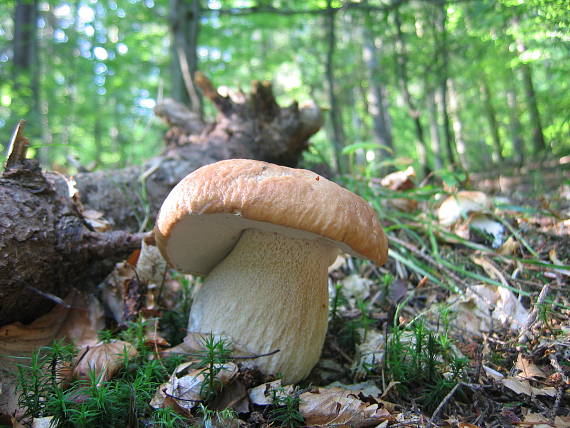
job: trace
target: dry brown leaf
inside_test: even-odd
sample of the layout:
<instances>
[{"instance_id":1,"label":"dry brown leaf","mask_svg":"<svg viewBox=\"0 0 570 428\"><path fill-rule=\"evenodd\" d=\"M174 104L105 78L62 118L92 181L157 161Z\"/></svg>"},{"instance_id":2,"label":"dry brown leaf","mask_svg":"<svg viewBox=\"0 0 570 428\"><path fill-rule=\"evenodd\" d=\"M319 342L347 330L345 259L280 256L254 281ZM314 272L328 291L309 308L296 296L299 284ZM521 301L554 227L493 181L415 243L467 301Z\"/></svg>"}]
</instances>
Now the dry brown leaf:
<instances>
[{"instance_id":1,"label":"dry brown leaf","mask_svg":"<svg viewBox=\"0 0 570 428\"><path fill-rule=\"evenodd\" d=\"M518 394L522 394L530 396L537 396L537 395L554 397L556 394L555 388L551 387L540 388L532 387L528 380L515 377L507 377L501 380L501 382L507 388Z\"/></svg>"},{"instance_id":2,"label":"dry brown leaf","mask_svg":"<svg viewBox=\"0 0 570 428\"><path fill-rule=\"evenodd\" d=\"M456 326L463 329L471 334L480 336L484 332L489 331L492 317L495 328L508 328L514 331L520 330L525 324L529 313L509 289L488 284L482 284L468 288L465 297L462 302L455 303L455 298L449 299L456 311L456 316L454 322Z\"/></svg>"},{"instance_id":3,"label":"dry brown leaf","mask_svg":"<svg viewBox=\"0 0 570 428\"><path fill-rule=\"evenodd\" d=\"M202 399L200 392L204 380L203 369L192 369L190 366L196 362L191 361L182 364L177 367L168 381L160 386L150 403L151 407L158 408L171 407L182 412L187 416L191 416L192 409L197 406ZM229 384L238 374L238 366L233 363L225 363L216 377L223 385Z\"/></svg>"},{"instance_id":4,"label":"dry brown leaf","mask_svg":"<svg viewBox=\"0 0 570 428\"><path fill-rule=\"evenodd\" d=\"M520 247L520 243L513 237L511 236L497 249L497 253L501 255L508 256L512 256L519 252Z\"/></svg>"},{"instance_id":5,"label":"dry brown leaf","mask_svg":"<svg viewBox=\"0 0 570 428\"><path fill-rule=\"evenodd\" d=\"M440 206L437 213L438 219L440 224L445 227L450 227L472 212L481 212L491 208L491 200L485 193L477 191L460 191L453 195L444 200L444 201Z\"/></svg>"},{"instance_id":6,"label":"dry brown leaf","mask_svg":"<svg viewBox=\"0 0 570 428\"><path fill-rule=\"evenodd\" d=\"M552 262L553 263L557 265L563 265L566 263L564 263L558 258L556 249L554 248L549 251L549 257ZM570 270L568 269L559 269L557 268L553 270L561 274L566 276L570 276Z\"/></svg>"},{"instance_id":7,"label":"dry brown leaf","mask_svg":"<svg viewBox=\"0 0 570 428\"><path fill-rule=\"evenodd\" d=\"M381 185L395 191L403 191L413 189L415 185L414 179L416 175L414 168L411 166L404 171L398 171L387 175L380 181ZM401 211L410 212L415 210L418 205L418 201L410 198L395 198L386 200L387 204Z\"/></svg>"},{"instance_id":8,"label":"dry brown leaf","mask_svg":"<svg viewBox=\"0 0 570 428\"><path fill-rule=\"evenodd\" d=\"M89 373L94 371L99 383L111 378L125 364L124 356L128 355L129 359L137 355L136 347L127 342L118 340L113 342L98 344L83 351L79 351L78 357L80 360L74 368L73 375L74 379L89 379Z\"/></svg>"},{"instance_id":9,"label":"dry brown leaf","mask_svg":"<svg viewBox=\"0 0 570 428\"><path fill-rule=\"evenodd\" d=\"M533 413L529 413L524 416L522 426L529 426L535 428L553 428L553 425L549 422L548 418L538 414Z\"/></svg>"},{"instance_id":10,"label":"dry brown leaf","mask_svg":"<svg viewBox=\"0 0 570 428\"><path fill-rule=\"evenodd\" d=\"M274 395L279 398L283 398L290 395L295 391L292 385L288 385L283 387L280 379L262 384L249 390L248 395L251 402L256 405L265 406L272 404Z\"/></svg>"},{"instance_id":11,"label":"dry brown leaf","mask_svg":"<svg viewBox=\"0 0 570 428\"><path fill-rule=\"evenodd\" d=\"M54 425L52 425L53 416L45 416L47 417L34 418L32 424L32 428L50 428Z\"/></svg>"},{"instance_id":12,"label":"dry brown leaf","mask_svg":"<svg viewBox=\"0 0 570 428\"><path fill-rule=\"evenodd\" d=\"M110 231L112 227L111 223L104 218L102 213L98 211L90 209L86 209L81 213L86 221L95 231L100 232Z\"/></svg>"},{"instance_id":13,"label":"dry brown leaf","mask_svg":"<svg viewBox=\"0 0 570 428\"><path fill-rule=\"evenodd\" d=\"M356 274L351 274L341 280L342 286L341 291L344 296L351 304L354 308L356 301L366 299L370 294L370 289L374 282L368 278L365 278L360 275Z\"/></svg>"},{"instance_id":14,"label":"dry brown leaf","mask_svg":"<svg viewBox=\"0 0 570 428\"><path fill-rule=\"evenodd\" d=\"M363 427L377 425L384 421L394 419L389 412L377 403L371 404L360 400L358 392L345 390L338 388L318 388L317 393L309 392L303 393L300 397L299 411L304 418L307 425L320 426L333 425L338 426Z\"/></svg>"},{"instance_id":15,"label":"dry brown leaf","mask_svg":"<svg viewBox=\"0 0 570 428\"><path fill-rule=\"evenodd\" d=\"M415 187L414 179L416 175L414 168L410 165L406 170L402 171L398 171L391 173L387 175L381 179L381 185L395 191L402 190L407 190L411 189Z\"/></svg>"},{"instance_id":16,"label":"dry brown leaf","mask_svg":"<svg viewBox=\"0 0 570 428\"><path fill-rule=\"evenodd\" d=\"M166 270L166 262L155 245L149 245L143 239L141 249L136 260L130 259L121 263L117 263L114 269L105 280L101 287L103 300L112 312L114 318L120 325L125 323L126 315L131 315L139 311L141 305L145 309L156 309L157 298ZM141 296L138 292L146 294ZM132 262L136 263L134 267Z\"/></svg>"},{"instance_id":17,"label":"dry brown leaf","mask_svg":"<svg viewBox=\"0 0 570 428\"><path fill-rule=\"evenodd\" d=\"M100 304L95 297L80 292L73 289L64 300L66 306L58 305L49 312L27 325L16 323L0 327L0 414L13 415L19 415L20 411L17 404L15 369L16 365L19 361L13 357L27 357L40 347L50 345L55 339L66 339L72 342L77 346L97 344L97 331L104 329L104 312Z\"/></svg>"},{"instance_id":18,"label":"dry brown leaf","mask_svg":"<svg viewBox=\"0 0 570 428\"><path fill-rule=\"evenodd\" d=\"M522 354L519 353L515 367L519 370L518 376L525 379L542 378L546 378L547 376L541 369L529 360L525 358Z\"/></svg>"}]
</instances>

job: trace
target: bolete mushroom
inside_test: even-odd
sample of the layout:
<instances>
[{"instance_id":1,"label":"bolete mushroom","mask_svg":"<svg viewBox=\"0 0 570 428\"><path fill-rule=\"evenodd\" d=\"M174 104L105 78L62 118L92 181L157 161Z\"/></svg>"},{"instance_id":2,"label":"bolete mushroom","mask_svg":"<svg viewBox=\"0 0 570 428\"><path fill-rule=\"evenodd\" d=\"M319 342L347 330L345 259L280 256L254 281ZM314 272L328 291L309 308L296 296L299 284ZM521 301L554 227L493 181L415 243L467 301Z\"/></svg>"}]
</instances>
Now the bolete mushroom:
<instances>
[{"instance_id":1,"label":"bolete mushroom","mask_svg":"<svg viewBox=\"0 0 570 428\"><path fill-rule=\"evenodd\" d=\"M230 338L235 350L252 354L261 354L280 349L277 354L252 360L249 364L268 374L280 375L285 383L294 383L307 376L319 359L327 328L328 318L327 268L341 251L383 264L387 257L387 241L374 211L362 198L311 171L290 168L253 160L234 159L214 163L195 170L175 186L162 205L155 227L157 245L168 262L177 270L188 273L207 275L192 304L188 328L189 334L212 334Z\"/></svg>"}]
</instances>

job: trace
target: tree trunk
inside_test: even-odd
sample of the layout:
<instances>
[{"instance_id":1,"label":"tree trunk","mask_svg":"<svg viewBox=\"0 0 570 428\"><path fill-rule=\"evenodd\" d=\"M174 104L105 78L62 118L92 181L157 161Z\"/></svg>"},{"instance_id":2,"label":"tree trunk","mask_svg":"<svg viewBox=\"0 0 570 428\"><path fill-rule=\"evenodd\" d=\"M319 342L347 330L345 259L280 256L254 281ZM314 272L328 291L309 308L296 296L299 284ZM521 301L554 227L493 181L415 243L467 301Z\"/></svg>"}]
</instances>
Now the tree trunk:
<instances>
[{"instance_id":1,"label":"tree trunk","mask_svg":"<svg viewBox=\"0 0 570 428\"><path fill-rule=\"evenodd\" d=\"M463 126L460 114L460 109L458 97L453 80L449 80L449 114L452 118L452 124L455 137L456 147L459 158L463 168L469 168L470 163L467 154L467 148L463 133Z\"/></svg>"},{"instance_id":2,"label":"tree trunk","mask_svg":"<svg viewBox=\"0 0 570 428\"><path fill-rule=\"evenodd\" d=\"M412 97L409 88L408 65L408 56L403 33L401 27L401 23L399 9L396 9L394 13L394 21L396 29L396 44L398 72L401 87L404 94L404 98L408 109L408 113L413 121L417 140L416 145L416 152L418 157L418 161L425 175L429 175L429 168L427 162L427 155L426 144L424 134L424 129L421 120L420 112L417 108L415 102Z\"/></svg>"},{"instance_id":3,"label":"tree trunk","mask_svg":"<svg viewBox=\"0 0 570 428\"><path fill-rule=\"evenodd\" d=\"M46 293L63 297L73 287L84 289L100 282L118 260L140 245L142 235L133 232L147 230L170 189L181 179L196 168L219 160L238 157L263 160L294 167L311 137L323 125L321 111L316 107L299 108L296 102L286 108L277 105L269 83L255 83L250 96L244 95L238 100L220 96L207 79L199 73L196 80L206 96L216 105L218 116L215 123L204 123L196 113L173 101L157 106L157 113L171 125L166 135L167 146L163 154L144 165L117 170L78 174L71 179L55 173L43 175L36 162L18 157L18 162L12 162L0 179L0 326L17 320L29 321L50 309L51 300L45 298ZM124 231L100 233L90 230L82 213L87 209L99 211L116 228ZM72 200L68 195L72 187L79 190Z\"/></svg>"},{"instance_id":4,"label":"tree trunk","mask_svg":"<svg viewBox=\"0 0 570 428\"><path fill-rule=\"evenodd\" d=\"M437 93L433 89L428 92L428 105L430 128L430 136L434 158L435 169L438 170L442 169L444 164L441 138L438 120L438 103L436 100Z\"/></svg>"},{"instance_id":5,"label":"tree trunk","mask_svg":"<svg viewBox=\"0 0 570 428\"><path fill-rule=\"evenodd\" d=\"M446 23L447 19L446 0L440 2L440 9L436 21L436 26L440 37L439 42L439 52L441 53L440 76L439 88L442 106L441 111L443 119L443 127L447 157L451 167L454 168L456 161L454 149L454 144L448 109L448 82L449 60L449 52L448 48Z\"/></svg>"},{"instance_id":6,"label":"tree trunk","mask_svg":"<svg viewBox=\"0 0 570 428\"><path fill-rule=\"evenodd\" d=\"M532 129L534 154L545 153L546 149L546 145L543 132L540 114L537 102L532 75L532 70L530 64L526 63L522 63L520 67L526 99L527 106L530 114L531 127ZM523 55L526 51L526 47L520 36L515 41L519 56ZM513 24L516 29L520 31L518 17L513 19Z\"/></svg>"},{"instance_id":7,"label":"tree trunk","mask_svg":"<svg viewBox=\"0 0 570 428\"><path fill-rule=\"evenodd\" d=\"M14 35L12 43L13 51L13 63L14 85L20 100L27 108L25 116L30 118L33 122L33 136L41 136L39 85L39 78L40 74L38 68L39 64L38 53L37 27L38 7L38 0L17 0L14 9ZM40 151L40 156L45 157L45 151Z\"/></svg>"},{"instance_id":8,"label":"tree trunk","mask_svg":"<svg viewBox=\"0 0 570 428\"><path fill-rule=\"evenodd\" d=\"M383 73L380 69L380 64L376 37L371 29L371 19L369 11L366 15L366 20L363 29L363 54L368 76L368 110L372 118L373 124L373 133L374 139L378 144L382 146L379 151L381 159L390 158L394 157L394 148L391 127L391 121L386 98L387 92L382 80Z\"/></svg>"},{"instance_id":9,"label":"tree trunk","mask_svg":"<svg viewBox=\"0 0 570 428\"><path fill-rule=\"evenodd\" d=\"M538 107L533 81L531 68L529 64L522 64L521 70L527 105L529 110L532 130L534 153L537 154L546 152L546 145L543 132L540 113Z\"/></svg>"},{"instance_id":10,"label":"tree trunk","mask_svg":"<svg viewBox=\"0 0 570 428\"><path fill-rule=\"evenodd\" d=\"M506 94L509 113L509 125L510 133L513 144L514 159L516 163L520 165L524 162L525 156L524 142L522 136L522 129L519 114L519 108L515 86L515 76L510 68L511 81L508 85L507 94Z\"/></svg>"},{"instance_id":11,"label":"tree trunk","mask_svg":"<svg viewBox=\"0 0 570 428\"><path fill-rule=\"evenodd\" d=\"M484 76L484 80L481 82L480 91L483 98L485 112L491 133L494 149L492 158L494 162L503 163L504 159L502 152L502 145L500 137L499 128L495 109L492 100L491 92L486 79Z\"/></svg>"},{"instance_id":12,"label":"tree trunk","mask_svg":"<svg viewBox=\"0 0 570 428\"><path fill-rule=\"evenodd\" d=\"M333 135L333 145L336 171L341 174L345 171L345 167L342 152L344 145L344 133L342 125L342 121L340 107L336 97L336 86L334 74L334 53L336 44L335 27L335 13L332 7L332 0L327 0L327 13L325 17L325 22L327 37L327 44L326 67L325 71L327 83L328 94L330 105L330 116Z\"/></svg>"},{"instance_id":13,"label":"tree trunk","mask_svg":"<svg viewBox=\"0 0 570 428\"><path fill-rule=\"evenodd\" d=\"M202 101L196 88L193 78L198 68L197 47L201 6L199 0L170 0L170 13L169 20L171 36L171 66L172 98L181 103L190 106L193 111L202 114Z\"/></svg>"}]
</instances>

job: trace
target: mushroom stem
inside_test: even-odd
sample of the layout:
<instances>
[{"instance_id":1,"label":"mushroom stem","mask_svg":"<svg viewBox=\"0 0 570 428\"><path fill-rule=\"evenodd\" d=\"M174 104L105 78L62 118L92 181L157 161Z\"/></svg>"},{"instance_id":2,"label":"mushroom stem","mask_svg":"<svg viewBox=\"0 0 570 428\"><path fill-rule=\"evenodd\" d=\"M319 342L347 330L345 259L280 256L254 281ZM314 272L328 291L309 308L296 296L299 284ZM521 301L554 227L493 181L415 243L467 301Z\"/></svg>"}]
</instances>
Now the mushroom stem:
<instances>
[{"instance_id":1,"label":"mushroom stem","mask_svg":"<svg viewBox=\"0 0 570 428\"><path fill-rule=\"evenodd\" d=\"M189 333L222 335L230 338L236 351L260 354L280 349L275 355L253 360L247 364L258 368L265 373L279 375L285 383L294 383L307 376L319 359L327 328L328 312L327 268L335 259L338 249L323 240L313 240L294 238L271 232L248 229L243 232L241 238L228 256L213 269L196 295L191 310L189 324Z\"/></svg>"}]
</instances>

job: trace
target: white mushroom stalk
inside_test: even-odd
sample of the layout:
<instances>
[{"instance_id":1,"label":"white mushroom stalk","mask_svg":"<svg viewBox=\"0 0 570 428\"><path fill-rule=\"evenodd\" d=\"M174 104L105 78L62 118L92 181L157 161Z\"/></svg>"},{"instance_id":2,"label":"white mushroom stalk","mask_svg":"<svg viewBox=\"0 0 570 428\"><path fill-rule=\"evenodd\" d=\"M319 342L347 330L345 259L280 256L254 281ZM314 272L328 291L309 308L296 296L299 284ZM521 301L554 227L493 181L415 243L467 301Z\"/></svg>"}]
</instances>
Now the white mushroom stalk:
<instances>
[{"instance_id":1,"label":"white mushroom stalk","mask_svg":"<svg viewBox=\"0 0 570 428\"><path fill-rule=\"evenodd\" d=\"M324 241L293 238L275 233L250 229L244 231L239 241L230 254L207 276L192 305L189 324L189 333L222 335L231 338L235 350L250 354L264 354L279 349L277 353L270 356L249 360L248 365L257 367L265 373L280 375L285 383L294 383L307 376L319 359L327 329L328 307L327 269L338 253L338 249Z\"/></svg>"}]
</instances>

